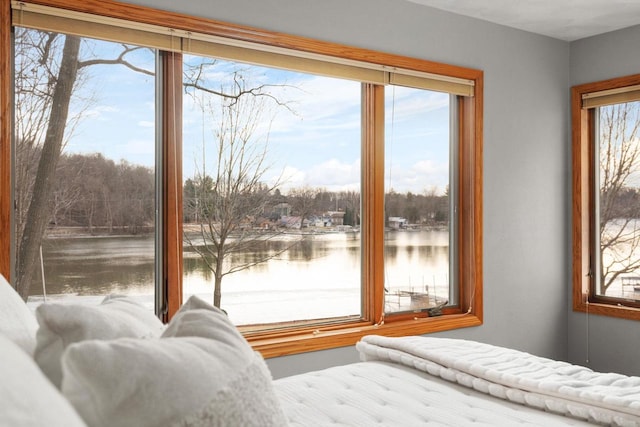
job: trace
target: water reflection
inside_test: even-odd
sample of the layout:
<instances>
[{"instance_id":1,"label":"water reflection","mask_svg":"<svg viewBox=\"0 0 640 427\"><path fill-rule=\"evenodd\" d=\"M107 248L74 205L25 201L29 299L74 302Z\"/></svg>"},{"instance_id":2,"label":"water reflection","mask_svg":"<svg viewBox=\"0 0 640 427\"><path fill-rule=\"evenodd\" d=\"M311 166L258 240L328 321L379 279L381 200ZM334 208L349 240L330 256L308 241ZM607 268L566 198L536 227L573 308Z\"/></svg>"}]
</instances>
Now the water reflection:
<instances>
[{"instance_id":1,"label":"water reflection","mask_svg":"<svg viewBox=\"0 0 640 427\"><path fill-rule=\"evenodd\" d=\"M361 311L360 292L360 241L356 233L333 233L324 235L309 235L300 240L287 251L267 261L223 278L222 304L234 322L240 324L269 322L352 315L359 316ZM150 236L131 237L61 238L47 240L43 246L47 294L102 295L112 293L122 293L152 296L154 291L154 239ZM436 231L388 232L385 242L385 284L391 290L425 290L446 296L448 268L448 233ZM184 252L184 267L183 286L185 297L196 294L208 301L213 301L213 275L199 255L186 245ZM276 254L292 241L267 241L250 252L234 254L227 262L243 262L263 258L265 254ZM33 295L42 294L39 283L31 287Z\"/></svg>"},{"instance_id":2,"label":"water reflection","mask_svg":"<svg viewBox=\"0 0 640 427\"><path fill-rule=\"evenodd\" d=\"M43 252L46 290L47 294L103 295L111 293L140 294L153 294L154 272L154 239L150 236L121 237L54 238L45 240L43 244ZM42 295L41 275L35 275L31 291L32 295Z\"/></svg>"}]
</instances>

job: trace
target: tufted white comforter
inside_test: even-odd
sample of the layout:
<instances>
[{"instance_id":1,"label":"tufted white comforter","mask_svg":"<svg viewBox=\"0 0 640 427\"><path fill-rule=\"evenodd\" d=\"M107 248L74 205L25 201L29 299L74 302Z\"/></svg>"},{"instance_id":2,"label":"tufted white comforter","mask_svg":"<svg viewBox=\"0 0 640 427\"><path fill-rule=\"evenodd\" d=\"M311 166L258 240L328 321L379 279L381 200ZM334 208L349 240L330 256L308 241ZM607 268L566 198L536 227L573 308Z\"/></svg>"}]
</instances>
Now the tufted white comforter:
<instances>
[{"instance_id":1,"label":"tufted white comforter","mask_svg":"<svg viewBox=\"0 0 640 427\"><path fill-rule=\"evenodd\" d=\"M496 398L441 379L409 367L390 362L371 361L349 364L274 380L274 387L291 427L417 427L422 426L445 427L539 427L590 426L587 422L526 407Z\"/></svg>"},{"instance_id":2,"label":"tufted white comforter","mask_svg":"<svg viewBox=\"0 0 640 427\"><path fill-rule=\"evenodd\" d=\"M548 411L571 416L599 424L621 426L640 426L640 378L610 373L599 373L583 367L539 357L523 352L471 341L441 338L419 337L392 338L377 336L366 336L356 346L364 361L388 361L411 367L430 374L509 401Z\"/></svg>"}]
</instances>

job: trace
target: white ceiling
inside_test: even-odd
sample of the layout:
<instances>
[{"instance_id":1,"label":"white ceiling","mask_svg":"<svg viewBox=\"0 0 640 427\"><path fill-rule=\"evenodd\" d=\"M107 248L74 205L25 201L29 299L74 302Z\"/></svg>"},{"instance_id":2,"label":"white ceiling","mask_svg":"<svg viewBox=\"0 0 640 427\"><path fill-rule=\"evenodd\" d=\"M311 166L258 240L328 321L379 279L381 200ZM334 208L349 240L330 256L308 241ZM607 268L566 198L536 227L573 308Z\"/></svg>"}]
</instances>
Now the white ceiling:
<instances>
[{"instance_id":1,"label":"white ceiling","mask_svg":"<svg viewBox=\"0 0 640 427\"><path fill-rule=\"evenodd\" d=\"M640 23L640 0L408 0L416 3L532 32L567 41L571 41L635 25Z\"/></svg>"}]
</instances>

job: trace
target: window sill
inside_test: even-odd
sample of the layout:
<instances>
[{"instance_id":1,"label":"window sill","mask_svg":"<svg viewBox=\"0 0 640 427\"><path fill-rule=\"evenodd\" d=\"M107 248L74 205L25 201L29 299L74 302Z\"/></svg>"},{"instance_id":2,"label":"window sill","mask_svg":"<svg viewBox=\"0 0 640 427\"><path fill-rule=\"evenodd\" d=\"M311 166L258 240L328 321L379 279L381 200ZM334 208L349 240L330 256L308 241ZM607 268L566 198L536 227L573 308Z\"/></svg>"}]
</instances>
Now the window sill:
<instances>
[{"instance_id":1,"label":"window sill","mask_svg":"<svg viewBox=\"0 0 640 427\"><path fill-rule=\"evenodd\" d=\"M577 302L574 302L574 311L587 313L590 314L606 316L632 320L640 321L640 308L625 306L621 303L619 305L598 303L588 303L581 301Z\"/></svg>"},{"instance_id":2,"label":"window sill","mask_svg":"<svg viewBox=\"0 0 640 427\"><path fill-rule=\"evenodd\" d=\"M269 358L335 348L353 345L366 335L400 336L417 335L467 327L478 326L482 324L482 320L474 314L454 314L429 318L418 318L393 322L381 325L369 325L328 330L319 329L311 332L307 331L292 335L276 337L247 337L254 350L260 351L264 358Z\"/></svg>"}]
</instances>

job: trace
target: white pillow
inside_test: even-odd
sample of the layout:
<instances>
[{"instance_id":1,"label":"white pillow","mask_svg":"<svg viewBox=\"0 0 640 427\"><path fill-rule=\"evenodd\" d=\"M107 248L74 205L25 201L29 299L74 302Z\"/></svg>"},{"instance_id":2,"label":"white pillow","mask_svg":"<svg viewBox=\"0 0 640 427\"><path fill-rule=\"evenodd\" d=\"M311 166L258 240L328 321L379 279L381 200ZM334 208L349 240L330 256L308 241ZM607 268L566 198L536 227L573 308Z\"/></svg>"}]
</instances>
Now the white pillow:
<instances>
[{"instance_id":1,"label":"white pillow","mask_svg":"<svg viewBox=\"0 0 640 427\"><path fill-rule=\"evenodd\" d=\"M100 305L66 304L62 303L52 304L43 304L36 309L36 316L40 327L37 332L34 358L44 373L56 386L60 387L62 373L60 363L61 356L66 347L73 343L91 339L108 340L126 337L139 338L159 337L165 327L153 312L127 296L112 295L106 297Z\"/></svg>"},{"instance_id":2,"label":"white pillow","mask_svg":"<svg viewBox=\"0 0 640 427\"><path fill-rule=\"evenodd\" d=\"M261 355L254 351L222 312L192 296L172 320L160 339L145 340L123 339L108 341L86 341L70 345L62 358L63 372L62 391L89 426L186 426L287 426L287 421L273 389L271 375Z\"/></svg>"},{"instance_id":3,"label":"white pillow","mask_svg":"<svg viewBox=\"0 0 640 427\"><path fill-rule=\"evenodd\" d=\"M31 357L23 351L17 345L7 338L0 335L1 362L0 367L0 426L38 427L42 426L57 427L69 427L84 426L84 423L69 403L42 373Z\"/></svg>"},{"instance_id":4,"label":"white pillow","mask_svg":"<svg viewBox=\"0 0 640 427\"><path fill-rule=\"evenodd\" d=\"M33 354L36 342L36 333L38 325L33 314L19 295L7 281L4 276L0 275L0 333L4 335L29 354Z\"/></svg>"}]
</instances>

